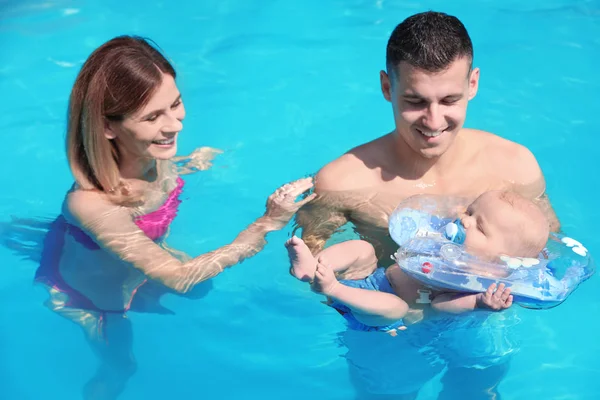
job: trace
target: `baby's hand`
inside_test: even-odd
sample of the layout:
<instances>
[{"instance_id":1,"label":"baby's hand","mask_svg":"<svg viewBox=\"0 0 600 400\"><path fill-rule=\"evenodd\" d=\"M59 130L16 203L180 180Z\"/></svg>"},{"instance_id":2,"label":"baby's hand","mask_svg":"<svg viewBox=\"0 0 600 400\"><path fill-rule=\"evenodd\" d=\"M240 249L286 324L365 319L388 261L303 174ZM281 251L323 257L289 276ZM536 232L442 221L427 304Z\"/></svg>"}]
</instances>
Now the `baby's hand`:
<instances>
[{"instance_id":1,"label":"baby's hand","mask_svg":"<svg viewBox=\"0 0 600 400\"><path fill-rule=\"evenodd\" d=\"M510 288L506 288L504 284L500 283L496 289L496 283L492 283L489 287L485 293L481 293L477 295L477 307L482 308L488 308L494 310L500 310L508 308L512 305L513 300L513 296L510 294L511 290Z\"/></svg>"}]
</instances>

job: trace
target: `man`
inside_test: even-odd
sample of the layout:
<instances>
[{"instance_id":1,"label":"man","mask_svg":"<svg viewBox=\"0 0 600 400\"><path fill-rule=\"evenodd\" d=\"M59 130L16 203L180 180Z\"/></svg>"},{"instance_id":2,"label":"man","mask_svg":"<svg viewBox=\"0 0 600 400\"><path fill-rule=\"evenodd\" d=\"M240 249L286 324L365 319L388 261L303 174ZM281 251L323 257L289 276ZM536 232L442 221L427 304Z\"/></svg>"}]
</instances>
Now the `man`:
<instances>
[{"instance_id":1,"label":"man","mask_svg":"<svg viewBox=\"0 0 600 400\"><path fill-rule=\"evenodd\" d=\"M388 235L388 216L403 199L416 194L434 194L463 197L470 201L487 190L510 188L529 198L536 199L547 214L552 230L558 230L559 224L545 193L545 180L536 159L527 148L490 133L463 127L468 103L477 94L480 70L473 67L473 50L470 38L464 26L457 18L442 13L426 12L409 17L395 28L387 44L386 71L380 71L381 90L385 99L391 103L395 124L392 132L355 148L323 167L316 176L315 189L319 196L298 213L297 221L302 230L302 237L314 254L321 250L331 235L344 224L351 222L357 233L375 246L379 261L385 265L391 264L390 256L398 248ZM475 369L467 368L465 373L452 379L456 381L476 381L482 385L479 392L491 394L504 369L494 378L479 379L475 374L472 380L465 377ZM416 282L403 299L413 305L417 297ZM446 382L454 374L449 365ZM478 397L478 389L474 389L472 397ZM470 398L463 392L461 398Z\"/></svg>"}]
</instances>

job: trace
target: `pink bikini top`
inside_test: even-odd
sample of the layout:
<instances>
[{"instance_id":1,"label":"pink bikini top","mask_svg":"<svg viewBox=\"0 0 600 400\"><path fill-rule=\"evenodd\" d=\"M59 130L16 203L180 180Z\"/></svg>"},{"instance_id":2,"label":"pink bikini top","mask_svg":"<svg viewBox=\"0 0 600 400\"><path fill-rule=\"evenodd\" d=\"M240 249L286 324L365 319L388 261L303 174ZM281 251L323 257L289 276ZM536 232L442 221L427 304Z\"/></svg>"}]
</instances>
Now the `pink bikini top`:
<instances>
[{"instance_id":1,"label":"pink bikini top","mask_svg":"<svg viewBox=\"0 0 600 400\"><path fill-rule=\"evenodd\" d=\"M170 224L177 214L179 204L182 203L178 196L183 192L184 181L179 176L177 179L177 185L169 195L165 202L156 210L150 213L133 218L135 223L148 237L154 241L159 239L166 234ZM78 227L70 224L66 224L67 230L79 243L83 244L86 248L94 250L99 249L99 246L83 231Z\"/></svg>"},{"instance_id":2,"label":"pink bikini top","mask_svg":"<svg viewBox=\"0 0 600 400\"><path fill-rule=\"evenodd\" d=\"M177 214L179 204L182 203L178 196L183 192L184 181L179 176L177 179L177 186L173 189L164 203L156 210L150 213L136 217L134 221L139 228L151 239L155 241L163 236L167 231L170 224Z\"/></svg>"}]
</instances>

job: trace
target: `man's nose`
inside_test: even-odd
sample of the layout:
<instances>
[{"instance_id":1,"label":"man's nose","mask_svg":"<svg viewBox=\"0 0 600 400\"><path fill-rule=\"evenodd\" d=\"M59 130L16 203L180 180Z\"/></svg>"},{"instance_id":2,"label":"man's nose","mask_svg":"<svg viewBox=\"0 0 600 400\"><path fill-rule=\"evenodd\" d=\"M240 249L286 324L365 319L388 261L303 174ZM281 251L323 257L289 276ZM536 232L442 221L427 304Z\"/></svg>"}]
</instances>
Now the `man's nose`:
<instances>
[{"instance_id":1,"label":"man's nose","mask_svg":"<svg viewBox=\"0 0 600 400\"><path fill-rule=\"evenodd\" d=\"M431 103L427 109L427 112L423 121L423 125L431 131L436 132L440 131L446 128L446 123L441 109L439 105L435 103Z\"/></svg>"}]
</instances>

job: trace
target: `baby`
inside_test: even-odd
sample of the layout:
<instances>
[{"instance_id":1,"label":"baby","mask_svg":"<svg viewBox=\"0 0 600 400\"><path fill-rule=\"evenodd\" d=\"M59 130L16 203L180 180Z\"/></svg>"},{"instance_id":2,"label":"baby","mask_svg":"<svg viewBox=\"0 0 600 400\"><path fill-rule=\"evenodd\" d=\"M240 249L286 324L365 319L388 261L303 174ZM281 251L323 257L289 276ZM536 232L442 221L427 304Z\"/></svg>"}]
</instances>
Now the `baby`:
<instances>
[{"instance_id":1,"label":"baby","mask_svg":"<svg viewBox=\"0 0 600 400\"><path fill-rule=\"evenodd\" d=\"M291 264L291 273L298 279L311 282L312 289L329 297L332 301L330 305L338 310L348 321L351 328L360 330L394 332L405 327L402 320L409 310L407 301L412 303L418 296L416 292L421 286L401 271L397 264L386 269L378 267L374 249L369 243L361 240L353 240L332 245L314 257L304 242L295 236L286 242ZM478 256L503 255L515 257L537 257L545 246L549 235L549 224L541 209L532 202L513 192L503 191L489 191L478 197L454 223L458 226L451 240L464 244L467 251ZM472 294L443 292L434 294L431 304L432 308L439 311L457 313L478 308L486 308L498 310L510 307L513 301L508 287L492 284L485 293ZM375 271L365 279L337 281L335 272L346 272L359 268Z\"/></svg>"}]
</instances>

